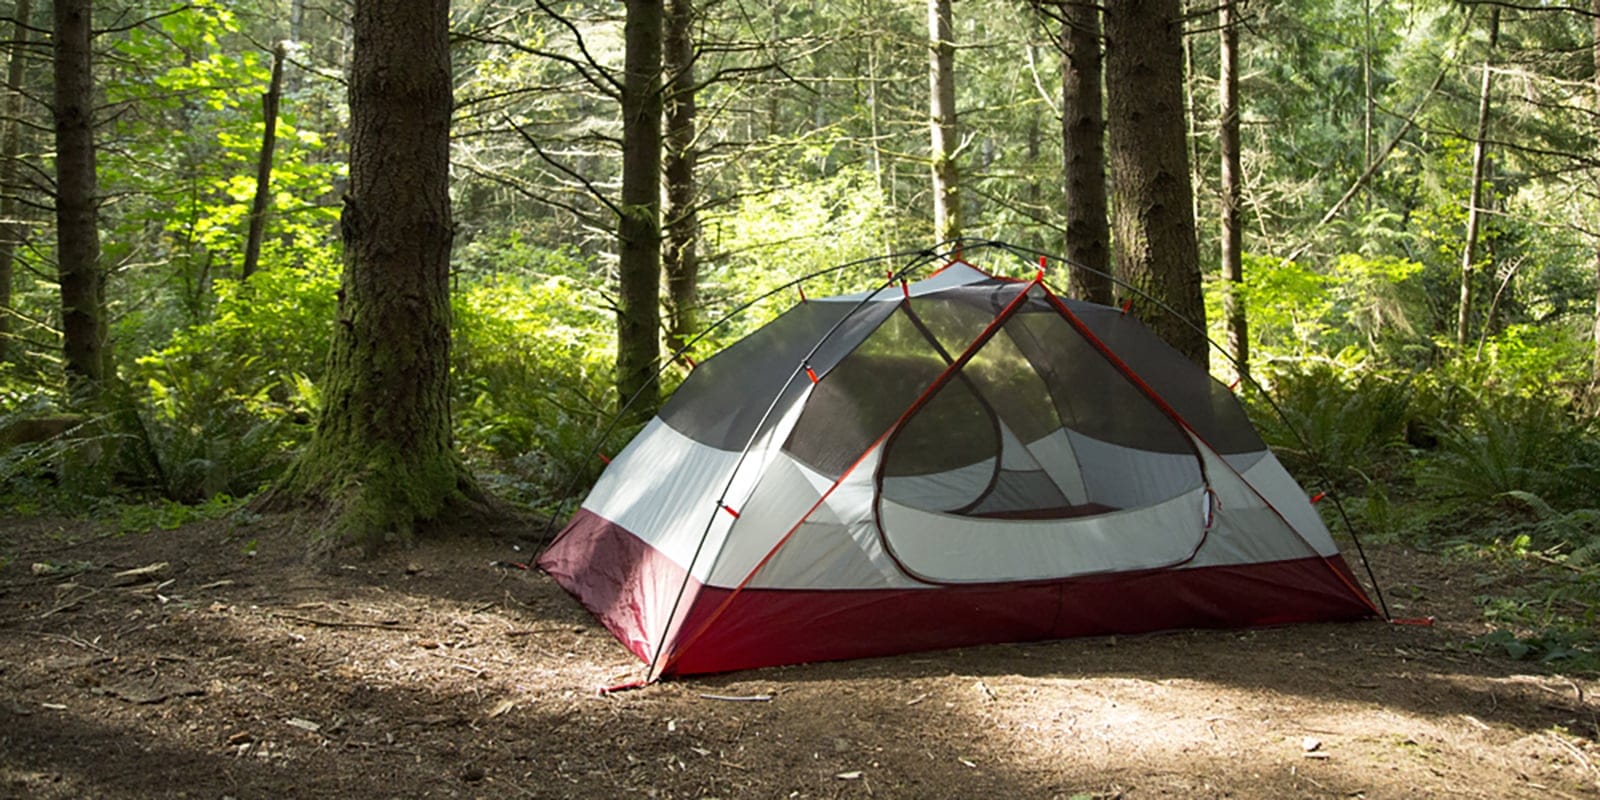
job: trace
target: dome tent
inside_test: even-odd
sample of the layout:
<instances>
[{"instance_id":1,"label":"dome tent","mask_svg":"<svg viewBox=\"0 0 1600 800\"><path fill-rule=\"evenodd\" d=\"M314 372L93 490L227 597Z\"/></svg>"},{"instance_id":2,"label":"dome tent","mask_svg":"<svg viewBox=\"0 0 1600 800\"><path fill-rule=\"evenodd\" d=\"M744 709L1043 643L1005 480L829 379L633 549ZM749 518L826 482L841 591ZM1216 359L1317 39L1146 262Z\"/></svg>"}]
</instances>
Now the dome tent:
<instances>
[{"instance_id":1,"label":"dome tent","mask_svg":"<svg viewBox=\"0 0 1600 800\"><path fill-rule=\"evenodd\" d=\"M701 364L608 467L581 507L537 562L660 677L990 643L1192 627L1235 627L1367 617L1376 613L1305 494L1260 439L1232 393L1122 310L1061 298L1043 282L994 277L958 259L925 279L853 295L806 300Z\"/></svg>"}]
</instances>

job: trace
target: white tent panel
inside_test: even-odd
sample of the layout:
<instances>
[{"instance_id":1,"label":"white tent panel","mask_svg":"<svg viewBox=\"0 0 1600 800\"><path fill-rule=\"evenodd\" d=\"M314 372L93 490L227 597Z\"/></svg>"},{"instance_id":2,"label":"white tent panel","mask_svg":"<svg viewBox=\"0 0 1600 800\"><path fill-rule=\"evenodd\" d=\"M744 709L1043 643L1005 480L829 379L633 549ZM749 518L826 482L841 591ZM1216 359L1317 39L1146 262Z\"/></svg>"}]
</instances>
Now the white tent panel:
<instances>
[{"instance_id":1,"label":"white tent panel","mask_svg":"<svg viewBox=\"0 0 1600 800\"><path fill-rule=\"evenodd\" d=\"M991 458L975 464L948 471L910 476L887 476L882 480L886 494L912 506L926 508L956 509L965 507L976 501L990 485L995 472L995 459Z\"/></svg>"},{"instance_id":2,"label":"white tent panel","mask_svg":"<svg viewBox=\"0 0 1600 800\"><path fill-rule=\"evenodd\" d=\"M778 448L770 446L771 436L759 438L742 462L739 454L699 444L655 417L614 460L584 502L584 508L625 528L688 571L698 552L700 556L690 571L703 582L710 573L711 557L719 551L735 517L718 508L717 501L726 486L729 499L745 497L765 470L768 459ZM739 475L729 483L736 467Z\"/></svg>"},{"instance_id":3,"label":"white tent panel","mask_svg":"<svg viewBox=\"0 0 1600 800\"><path fill-rule=\"evenodd\" d=\"M781 453L769 462L755 491L739 510L740 515L720 552L716 554L707 578L708 583L719 586L736 586L778 545L781 539L805 519L821 496L793 459Z\"/></svg>"},{"instance_id":4,"label":"white tent panel","mask_svg":"<svg viewBox=\"0 0 1600 800\"><path fill-rule=\"evenodd\" d=\"M1076 451L1078 460L1084 467L1081 473L1089 501L1116 508L1133 508L1153 506L1195 488L1200 484L1196 457L1191 453L1159 453L1113 444L1069 430L1068 435L1072 449Z\"/></svg>"},{"instance_id":5,"label":"white tent panel","mask_svg":"<svg viewBox=\"0 0 1600 800\"><path fill-rule=\"evenodd\" d=\"M1204 535L1203 490L1195 490L1152 506L1092 517L1040 520L996 520L931 513L884 501L881 508L881 525L894 554L907 570L924 579L935 582L976 583L1043 580L1101 573L1170 567L1191 558Z\"/></svg>"},{"instance_id":6,"label":"white tent panel","mask_svg":"<svg viewBox=\"0 0 1600 800\"><path fill-rule=\"evenodd\" d=\"M1051 433L1025 446L1071 505L1083 505L1090 501L1079 461L1066 429L1058 428Z\"/></svg>"},{"instance_id":7,"label":"white tent panel","mask_svg":"<svg viewBox=\"0 0 1600 800\"><path fill-rule=\"evenodd\" d=\"M1198 567L1268 562L1337 554L1331 538L1313 510L1308 517L1287 514L1282 511L1298 504L1310 510L1309 503L1294 486L1269 486L1271 491L1260 491L1250 483L1253 476L1270 483L1270 465L1263 459L1248 473L1241 475L1229 467L1220 456L1202 446L1210 485L1216 499L1215 523L1199 553L1186 567Z\"/></svg>"}]
</instances>

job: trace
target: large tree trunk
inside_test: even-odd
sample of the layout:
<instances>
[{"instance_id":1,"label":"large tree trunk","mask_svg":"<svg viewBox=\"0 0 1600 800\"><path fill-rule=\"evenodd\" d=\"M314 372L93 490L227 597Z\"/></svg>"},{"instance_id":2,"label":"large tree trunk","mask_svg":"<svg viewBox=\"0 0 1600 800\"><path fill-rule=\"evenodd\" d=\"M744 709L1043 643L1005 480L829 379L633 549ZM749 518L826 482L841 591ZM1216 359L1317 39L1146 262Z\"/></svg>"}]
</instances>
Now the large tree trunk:
<instances>
[{"instance_id":1,"label":"large tree trunk","mask_svg":"<svg viewBox=\"0 0 1600 800\"><path fill-rule=\"evenodd\" d=\"M1179 0L1121 0L1105 5L1107 112L1116 264L1120 279L1135 290L1130 299L1138 315L1161 337L1204 368L1208 359L1188 151L1185 145L1185 114L1182 89L1183 65Z\"/></svg>"},{"instance_id":2,"label":"large tree trunk","mask_svg":"<svg viewBox=\"0 0 1600 800\"><path fill-rule=\"evenodd\" d=\"M1488 43L1482 70L1469 192L1467 223L1460 270L1460 284L1456 338L1457 347L1464 349L1469 341L1473 286L1481 224L1480 206L1484 201L1482 194L1487 158L1487 135L1490 116L1492 77L1492 57L1499 33L1499 7L1491 7Z\"/></svg>"},{"instance_id":3,"label":"large tree trunk","mask_svg":"<svg viewBox=\"0 0 1600 800\"><path fill-rule=\"evenodd\" d=\"M268 90L263 96L264 131L261 149L258 158L255 195L253 199L246 242L241 278L247 279L257 269L271 195L271 179L279 104L282 91L286 45L281 42L273 49L273 66Z\"/></svg>"},{"instance_id":4,"label":"large tree trunk","mask_svg":"<svg viewBox=\"0 0 1600 800\"><path fill-rule=\"evenodd\" d=\"M961 236L961 216L958 173L955 161L959 144L959 134L955 96L954 53L951 0L928 0L929 46L930 117L934 230L936 241L947 241Z\"/></svg>"},{"instance_id":5,"label":"large tree trunk","mask_svg":"<svg viewBox=\"0 0 1600 800\"><path fill-rule=\"evenodd\" d=\"M662 94L660 90L663 14L660 2L649 0L628 0L626 4L625 39L625 72L621 105L623 120L623 168L618 236L620 245L617 380L620 402L628 419L639 422L652 416L659 404L658 365L660 349L659 324L661 253L660 222L660 179Z\"/></svg>"},{"instance_id":6,"label":"large tree trunk","mask_svg":"<svg viewBox=\"0 0 1600 800\"><path fill-rule=\"evenodd\" d=\"M663 54L664 66L670 81L666 97L666 149L664 163L666 189L664 215L667 239L663 257L668 286L668 344L676 352L698 332L698 269L697 242L699 234L696 175L696 103L694 77L693 0L668 0Z\"/></svg>"},{"instance_id":7,"label":"large tree trunk","mask_svg":"<svg viewBox=\"0 0 1600 800\"><path fill-rule=\"evenodd\" d=\"M450 340L449 265L452 235L448 168L452 90L448 38L448 0L355 0L354 51L349 90L351 143L349 188L341 220L345 257L338 313L323 390L323 406L313 438L273 495L288 502L304 498L328 504L333 523L321 533L333 543L354 542L370 547L387 540L409 540L419 523L439 518L447 508L460 508L480 496L452 448L448 385Z\"/></svg>"},{"instance_id":8,"label":"large tree trunk","mask_svg":"<svg viewBox=\"0 0 1600 800\"><path fill-rule=\"evenodd\" d=\"M1231 0L1220 6L1219 145L1221 160L1221 263L1223 275L1226 282L1223 309L1227 331L1227 346L1234 361L1238 379L1243 382L1249 378L1249 347L1247 317L1243 294L1244 275L1243 271L1242 184L1238 63L1237 58L1238 39L1237 10Z\"/></svg>"},{"instance_id":9,"label":"large tree trunk","mask_svg":"<svg viewBox=\"0 0 1600 800\"><path fill-rule=\"evenodd\" d=\"M18 218L20 209L18 201L19 184L17 162L20 155L23 127L21 119L23 104L22 90L25 76L30 35L31 0L18 0L14 10L15 20L6 82L5 119L3 138L0 142L0 364L11 360L11 313L13 305L13 270L16 248L21 244L26 228Z\"/></svg>"},{"instance_id":10,"label":"large tree trunk","mask_svg":"<svg viewBox=\"0 0 1600 800\"><path fill-rule=\"evenodd\" d=\"M1066 191L1066 256L1069 261L1070 292L1079 299L1102 304L1114 303L1112 287L1106 178L1105 130L1099 7L1091 3L1070 0L1062 4L1063 24L1061 39L1063 88L1062 125Z\"/></svg>"},{"instance_id":11,"label":"large tree trunk","mask_svg":"<svg viewBox=\"0 0 1600 800\"><path fill-rule=\"evenodd\" d=\"M107 345L103 283L99 265L98 209L96 163L93 133L93 85L91 69L91 0L54 0L54 56L55 76L54 117L56 141L58 266L62 304L63 354L69 392L76 401L96 400L112 373Z\"/></svg>"}]
</instances>

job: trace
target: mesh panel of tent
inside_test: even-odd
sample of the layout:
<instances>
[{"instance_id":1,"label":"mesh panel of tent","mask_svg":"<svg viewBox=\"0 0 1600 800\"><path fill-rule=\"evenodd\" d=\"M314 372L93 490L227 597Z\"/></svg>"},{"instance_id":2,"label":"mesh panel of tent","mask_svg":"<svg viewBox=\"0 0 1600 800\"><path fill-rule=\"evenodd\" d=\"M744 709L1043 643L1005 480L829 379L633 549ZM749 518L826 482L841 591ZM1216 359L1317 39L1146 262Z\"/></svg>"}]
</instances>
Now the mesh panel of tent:
<instances>
[{"instance_id":1,"label":"mesh panel of tent","mask_svg":"<svg viewBox=\"0 0 1600 800\"><path fill-rule=\"evenodd\" d=\"M1197 488L1204 480L1188 434L1051 306L1030 303L1023 305L911 416L886 444L881 470L881 491L886 499L923 510L980 516L1027 518L1073 517L1164 500ZM914 302L909 318L924 321L931 342L959 340L960 335L942 328L965 317L931 299ZM1141 488L1136 496L1119 488L1136 480ZM945 304L960 306L966 297Z\"/></svg>"}]
</instances>

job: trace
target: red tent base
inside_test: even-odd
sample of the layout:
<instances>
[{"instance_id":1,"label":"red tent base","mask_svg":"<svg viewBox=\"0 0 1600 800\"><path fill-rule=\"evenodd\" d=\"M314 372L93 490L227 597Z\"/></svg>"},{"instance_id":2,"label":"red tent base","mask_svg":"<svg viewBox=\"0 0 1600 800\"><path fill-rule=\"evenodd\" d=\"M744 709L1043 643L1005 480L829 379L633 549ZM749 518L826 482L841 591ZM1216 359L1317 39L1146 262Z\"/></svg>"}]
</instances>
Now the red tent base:
<instances>
[{"instance_id":1,"label":"red tent base","mask_svg":"<svg viewBox=\"0 0 1600 800\"><path fill-rule=\"evenodd\" d=\"M1370 617L1375 615L1342 557L1315 557L1246 565L1157 570L1030 583L873 590L783 590L705 586L690 578L682 600L691 605L665 648L653 640L644 608L666 609L687 577L683 569L621 527L582 509L550 550L537 562L646 662L660 649L659 677L721 672L776 665L867 657L993 643L1031 641L1188 628L1237 628Z\"/></svg>"}]
</instances>

